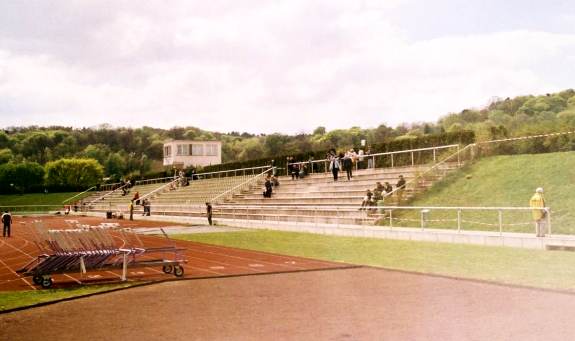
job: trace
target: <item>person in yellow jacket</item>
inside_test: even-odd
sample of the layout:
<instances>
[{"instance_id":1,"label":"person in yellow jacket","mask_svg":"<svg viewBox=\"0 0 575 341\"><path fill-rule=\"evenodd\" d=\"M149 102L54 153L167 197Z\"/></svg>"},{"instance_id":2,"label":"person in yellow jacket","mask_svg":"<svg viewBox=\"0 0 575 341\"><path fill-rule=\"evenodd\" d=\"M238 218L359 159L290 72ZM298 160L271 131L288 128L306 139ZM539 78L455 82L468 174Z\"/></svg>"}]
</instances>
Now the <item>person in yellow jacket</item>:
<instances>
[{"instance_id":1,"label":"person in yellow jacket","mask_svg":"<svg viewBox=\"0 0 575 341\"><path fill-rule=\"evenodd\" d=\"M530 207L533 208L532 212L532 216L535 222L536 232L536 237L545 237L545 232L547 215L547 211L544 209L546 205L545 204L545 200L543 194L543 188L537 188L535 194L531 198L529 202Z\"/></svg>"}]
</instances>

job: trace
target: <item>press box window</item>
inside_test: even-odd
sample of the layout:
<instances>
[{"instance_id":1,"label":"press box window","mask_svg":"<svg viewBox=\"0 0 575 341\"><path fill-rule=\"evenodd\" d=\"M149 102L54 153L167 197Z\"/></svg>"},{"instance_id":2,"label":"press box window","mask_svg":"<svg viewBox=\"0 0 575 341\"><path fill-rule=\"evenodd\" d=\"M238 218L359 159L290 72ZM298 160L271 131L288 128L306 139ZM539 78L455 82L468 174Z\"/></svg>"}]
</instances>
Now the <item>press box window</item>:
<instances>
[{"instance_id":1,"label":"press box window","mask_svg":"<svg viewBox=\"0 0 575 341\"><path fill-rule=\"evenodd\" d=\"M210 144L206 145L206 155L209 156L217 156L218 154L218 149L216 144Z\"/></svg>"},{"instance_id":2,"label":"press box window","mask_svg":"<svg viewBox=\"0 0 575 341\"><path fill-rule=\"evenodd\" d=\"M204 155L203 146L202 144L192 144L191 147L192 147L192 151L191 155L197 156L201 156Z\"/></svg>"}]
</instances>

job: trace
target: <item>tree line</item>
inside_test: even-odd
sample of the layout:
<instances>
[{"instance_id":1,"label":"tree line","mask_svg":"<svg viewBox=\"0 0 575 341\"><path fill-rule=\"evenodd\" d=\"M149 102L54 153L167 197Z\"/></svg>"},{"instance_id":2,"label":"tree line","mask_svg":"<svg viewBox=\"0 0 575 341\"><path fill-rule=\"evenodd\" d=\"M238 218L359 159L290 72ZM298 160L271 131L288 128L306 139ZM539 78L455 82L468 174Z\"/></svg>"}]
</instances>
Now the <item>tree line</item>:
<instances>
[{"instance_id":1,"label":"tree line","mask_svg":"<svg viewBox=\"0 0 575 341\"><path fill-rule=\"evenodd\" d=\"M222 140L222 162L230 165L209 167L211 170L253 164L265 160L280 159L288 155L304 158L310 156L320 157L324 151L334 148L338 149L359 148L362 139L374 148L373 152L387 151L394 148L435 145L443 140L469 141L469 132L473 132L473 139L480 141L509 137L570 130L575 128L575 91L571 89L560 92L536 96L532 95L494 100L482 109L469 109L443 116L435 123L425 122L402 124L394 128L382 124L375 128L364 129L357 127L327 131L325 127L318 127L311 132L293 135L279 134L255 134L235 132L210 132L194 127L175 127L167 130L149 127L133 128L115 128L109 125L78 129L60 126L42 127L8 127L0 132L0 190L4 191L16 187L34 190L48 186L55 188L74 188L78 184L73 181L58 184L48 179L53 162L65 160L71 168L70 160L94 160L93 166L109 181L116 181L123 177L137 177L159 175L162 171L162 145L167 139L210 140ZM575 149L575 140L571 135L551 139L525 142L499 148L501 152L540 152ZM14 180L14 174L30 174L25 186ZM89 186L88 181L84 181L84 186ZM447 139L440 136L452 136Z\"/></svg>"}]
</instances>

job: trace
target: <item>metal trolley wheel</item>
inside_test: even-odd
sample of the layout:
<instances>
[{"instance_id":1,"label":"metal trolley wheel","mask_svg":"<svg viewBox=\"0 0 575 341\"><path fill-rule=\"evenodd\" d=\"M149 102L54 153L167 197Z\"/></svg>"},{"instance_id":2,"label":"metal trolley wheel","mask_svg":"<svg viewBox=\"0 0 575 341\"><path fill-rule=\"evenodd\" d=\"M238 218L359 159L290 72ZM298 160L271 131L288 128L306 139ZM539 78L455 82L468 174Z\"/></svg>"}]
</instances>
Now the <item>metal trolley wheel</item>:
<instances>
[{"instance_id":1,"label":"metal trolley wheel","mask_svg":"<svg viewBox=\"0 0 575 341\"><path fill-rule=\"evenodd\" d=\"M43 278L41 284L42 288L50 288L52 286L53 282L52 278L48 277L44 277L46 278Z\"/></svg>"},{"instance_id":2,"label":"metal trolley wheel","mask_svg":"<svg viewBox=\"0 0 575 341\"><path fill-rule=\"evenodd\" d=\"M182 266L177 265L177 266L174 267L174 275L177 277L182 277L184 274L184 270Z\"/></svg>"},{"instance_id":3,"label":"metal trolley wheel","mask_svg":"<svg viewBox=\"0 0 575 341\"><path fill-rule=\"evenodd\" d=\"M33 283L37 285L41 285L43 280L43 276L39 275L35 275L32 277Z\"/></svg>"},{"instance_id":4,"label":"metal trolley wheel","mask_svg":"<svg viewBox=\"0 0 575 341\"><path fill-rule=\"evenodd\" d=\"M169 274L173 272L173 266L171 265L164 265L162 268L163 272L167 274Z\"/></svg>"}]
</instances>

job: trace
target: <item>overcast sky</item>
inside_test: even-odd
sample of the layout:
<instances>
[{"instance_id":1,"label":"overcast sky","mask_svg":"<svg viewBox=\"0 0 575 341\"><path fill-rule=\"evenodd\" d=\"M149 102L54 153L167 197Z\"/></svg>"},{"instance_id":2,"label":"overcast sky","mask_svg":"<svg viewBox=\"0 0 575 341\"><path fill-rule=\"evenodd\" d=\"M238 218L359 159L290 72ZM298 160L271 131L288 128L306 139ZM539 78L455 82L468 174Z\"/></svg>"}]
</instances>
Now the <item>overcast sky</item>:
<instances>
[{"instance_id":1,"label":"overcast sky","mask_svg":"<svg viewBox=\"0 0 575 341\"><path fill-rule=\"evenodd\" d=\"M322 1L304 0L198 0L0 0L0 126L51 125L86 127L107 123L117 126L151 126L155 127L192 126L219 132L284 133L311 132L316 126L326 126L328 130L358 126L366 128L384 124L395 126L402 122L436 121L440 116L467 108L484 106L495 96L503 97L552 92L575 87L575 1L463 0L326 0Z\"/></svg>"}]
</instances>

